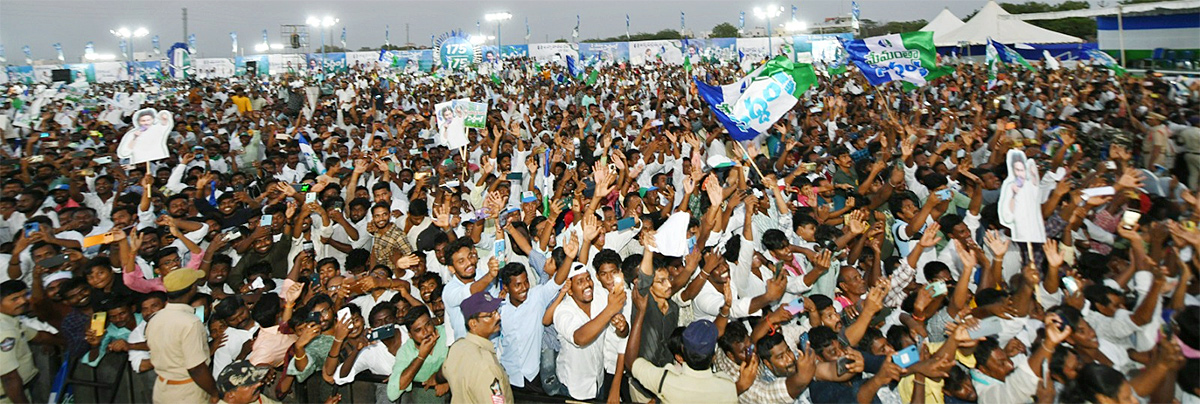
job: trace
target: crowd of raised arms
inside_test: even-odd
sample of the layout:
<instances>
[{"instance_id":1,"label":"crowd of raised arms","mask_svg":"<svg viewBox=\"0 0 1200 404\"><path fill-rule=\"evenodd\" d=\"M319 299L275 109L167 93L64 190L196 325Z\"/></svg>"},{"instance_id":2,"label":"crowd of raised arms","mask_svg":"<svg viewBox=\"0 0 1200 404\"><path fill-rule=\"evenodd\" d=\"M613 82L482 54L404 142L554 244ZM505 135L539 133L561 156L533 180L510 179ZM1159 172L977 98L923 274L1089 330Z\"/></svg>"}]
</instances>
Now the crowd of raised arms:
<instances>
[{"instance_id":1,"label":"crowd of raised arms","mask_svg":"<svg viewBox=\"0 0 1200 404\"><path fill-rule=\"evenodd\" d=\"M729 84L746 74L733 64L601 66L595 83L569 78L561 64L516 59L488 72L420 72L356 66L343 73L290 72L268 77L71 85L9 84L0 125L3 136L0 200L0 376L4 402L108 401L161 403L338 402L359 386L355 402L408 403L542 401L701 403L1200 403L1200 191L1200 82L1154 74L1121 76L1088 66L1010 71L990 90L985 66L962 62L955 73L907 93L898 86L871 87L855 70L831 77L826 73L769 132L752 141L734 143L695 90L692 76L712 84ZM144 164L120 165L117 147L142 107L171 112L170 157ZM434 104L463 98L489 105L485 129L468 129L469 145L448 149L434 123ZM1044 225L1045 243L1015 242L999 211L1012 208ZM1032 186L1034 205L1009 205L1003 196L1009 150L1025 153L1015 186Z\"/></svg>"}]
</instances>

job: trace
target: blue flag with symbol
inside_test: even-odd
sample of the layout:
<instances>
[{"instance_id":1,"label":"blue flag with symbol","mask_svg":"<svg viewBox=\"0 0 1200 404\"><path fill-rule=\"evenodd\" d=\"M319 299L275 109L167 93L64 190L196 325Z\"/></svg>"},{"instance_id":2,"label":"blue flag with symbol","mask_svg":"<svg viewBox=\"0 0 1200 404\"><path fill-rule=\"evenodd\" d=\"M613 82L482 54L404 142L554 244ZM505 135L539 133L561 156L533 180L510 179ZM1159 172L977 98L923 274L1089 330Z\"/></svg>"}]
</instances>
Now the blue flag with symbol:
<instances>
[{"instance_id":1,"label":"blue flag with symbol","mask_svg":"<svg viewBox=\"0 0 1200 404\"><path fill-rule=\"evenodd\" d=\"M571 76L577 79L581 77L583 72L581 67L579 67L573 57L568 55L566 58L567 69L570 75Z\"/></svg>"},{"instance_id":2,"label":"blue flag with symbol","mask_svg":"<svg viewBox=\"0 0 1200 404\"><path fill-rule=\"evenodd\" d=\"M720 86L713 86L705 83L697 78L695 82L698 92L734 140L739 141L750 140L767 131L777 121L790 111L804 93L817 82L815 72L811 64L793 62L786 56L781 55L773 59L736 82Z\"/></svg>"}]
</instances>

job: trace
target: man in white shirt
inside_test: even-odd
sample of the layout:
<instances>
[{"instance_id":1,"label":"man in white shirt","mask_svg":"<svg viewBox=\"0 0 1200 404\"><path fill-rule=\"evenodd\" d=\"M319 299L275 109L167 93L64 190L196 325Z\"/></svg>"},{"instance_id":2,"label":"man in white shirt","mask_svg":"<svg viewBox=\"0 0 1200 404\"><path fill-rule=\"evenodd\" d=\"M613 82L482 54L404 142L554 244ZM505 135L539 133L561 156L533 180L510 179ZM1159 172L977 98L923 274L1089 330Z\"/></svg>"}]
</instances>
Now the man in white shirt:
<instances>
[{"instance_id":1,"label":"man in white shirt","mask_svg":"<svg viewBox=\"0 0 1200 404\"><path fill-rule=\"evenodd\" d=\"M556 309L553 316L554 324L561 346L561 350L557 359L557 376L566 387L571 397L580 400L590 400L596 397L604 369L604 350L603 335L610 322L620 313L626 300L626 292L623 286L618 286L613 293L609 293L606 304L593 301L593 286L592 276L587 267L576 263L568 274L570 300L564 300Z\"/></svg>"}]
</instances>

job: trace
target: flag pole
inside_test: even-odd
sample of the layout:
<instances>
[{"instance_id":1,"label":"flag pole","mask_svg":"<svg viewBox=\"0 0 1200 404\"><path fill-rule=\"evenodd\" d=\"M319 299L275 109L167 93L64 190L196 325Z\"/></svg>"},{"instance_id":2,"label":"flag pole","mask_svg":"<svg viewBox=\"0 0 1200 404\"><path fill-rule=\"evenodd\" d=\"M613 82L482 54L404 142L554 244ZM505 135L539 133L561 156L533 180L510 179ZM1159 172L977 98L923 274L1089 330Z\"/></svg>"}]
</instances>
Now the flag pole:
<instances>
[{"instance_id":1,"label":"flag pole","mask_svg":"<svg viewBox=\"0 0 1200 404\"><path fill-rule=\"evenodd\" d=\"M765 177L755 162L750 157L747 151L740 141L734 141L735 144L745 159L751 166L761 179L765 178Z\"/></svg>"}]
</instances>

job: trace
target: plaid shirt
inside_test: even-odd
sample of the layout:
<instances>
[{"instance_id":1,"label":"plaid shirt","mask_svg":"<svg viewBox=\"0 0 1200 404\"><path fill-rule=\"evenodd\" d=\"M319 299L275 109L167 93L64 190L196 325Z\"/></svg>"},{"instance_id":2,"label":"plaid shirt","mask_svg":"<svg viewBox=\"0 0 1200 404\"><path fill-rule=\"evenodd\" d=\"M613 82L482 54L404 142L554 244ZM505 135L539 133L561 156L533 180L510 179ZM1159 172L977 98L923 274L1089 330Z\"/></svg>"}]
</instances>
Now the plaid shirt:
<instances>
[{"instance_id":1,"label":"plaid shirt","mask_svg":"<svg viewBox=\"0 0 1200 404\"><path fill-rule=\"evenodd\" d=\"M391 223L386 229L374 235L374 241L372 249L376 264L385 265L391 268L395 265L394 257L405 256L413 253L413 249L407 240L407 236L403 230L397 224Z\"/></svg>"},{"instance_id":2,"label":"plaid shirt","mask_svg":"<svg viewBox=\"0 0 1200 404\"><path fill-rule=\"evenodd\" d=\"M916 270L909 264L907 259L903 258L900 261L900 266L896 271L891 274L891 282L889 291L884 300L885 307L900 307L907 296L903 290L908 284L914 281Z\"/></svg>"}]
</instances>

